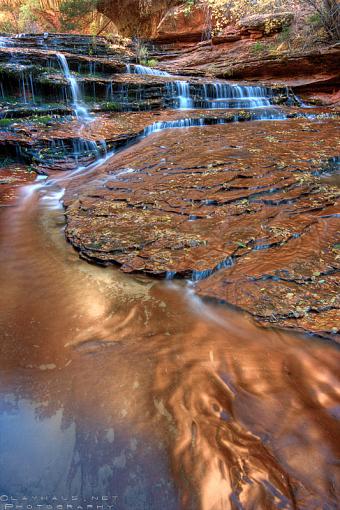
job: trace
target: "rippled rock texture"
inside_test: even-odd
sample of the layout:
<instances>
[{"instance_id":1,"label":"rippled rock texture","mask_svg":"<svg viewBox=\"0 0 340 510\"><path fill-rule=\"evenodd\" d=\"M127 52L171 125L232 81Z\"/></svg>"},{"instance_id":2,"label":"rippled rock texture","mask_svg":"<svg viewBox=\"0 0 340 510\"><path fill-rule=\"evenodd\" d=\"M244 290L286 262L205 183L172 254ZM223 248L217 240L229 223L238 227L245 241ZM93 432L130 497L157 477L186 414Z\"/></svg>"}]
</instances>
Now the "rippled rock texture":
<instances>
[{"instance_id":1,"label":"rippled rock texture","mask_svg":"<svg viewBox=\"0 0 340 510\"><path fill-rule=\"evenodd\" d=\"M338 188L322 181L322 174L335 170L335 157L339 152L337 137L338 120L321 120L293 119L288 121L259 122L167 131L157 133L109 161L95 181L76 191L76 200L70 192L67 201L67 237L86 259L102 263L119 263L125 272L142 272L159 276L186 277L198 282L197 289L201 295L215 298L246 310L264 324L277 324L327 335L336 333L337 294L338 288L335 273L339 266L338 213Z\"/></svg>"}]
</instances>

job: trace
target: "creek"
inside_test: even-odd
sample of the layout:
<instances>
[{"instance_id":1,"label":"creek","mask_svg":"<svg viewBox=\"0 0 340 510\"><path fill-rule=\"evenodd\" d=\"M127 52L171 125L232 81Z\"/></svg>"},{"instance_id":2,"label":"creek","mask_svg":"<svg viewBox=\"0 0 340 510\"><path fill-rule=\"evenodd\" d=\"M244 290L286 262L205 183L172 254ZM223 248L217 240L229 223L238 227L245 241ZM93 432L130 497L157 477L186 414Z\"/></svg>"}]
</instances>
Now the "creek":
<instances>
[{"instance_id":1,"label":"creek","mask_svg":"<svg viewBox=\"0 0 340 510\"><path fill-rule=\"evenodd\" d=\"M15 200L0 209L1 290L0 397L0 506L15 499L25 504L96 505L123 510L328 509L338 509L339 350L331 334L316 334L300 327L281 329L260 324L230 299L204 300L204 290L196 292L196 282L204 284L223 271L235 271L249 240L249 256L274 250L286 239L264 240L239 218L235 253L216 245L200 243L198 255L187 261L181 242L184 234L189 240L185 250L195 249L203 231L212 232L218 241L224 234L220 221L224 210L210 193L220 181L219 169L227 156L241 165L235 172L236 183L230 190L241 202L246 185L250 189L247 218L251 218L263 194L267 194L266 213L272 219L277 185L264 170L275 163L265 160L266 148L258 155L256 143L272 137L277 145L277 160L282 162L274 177L287 185L286 202L294 203L296 191L285 172L288 144L304 142L306 124L328 130L327 114L320 119L315 112L301 109L300 119L290 117L298 101L287 89L175 76L116 58L108 59L104 42L99 41L96 55L81 54L90 41L78 40L75 51L72 40L26 37L0 39L2 107L3 117L25 123L2 130L1 157L12 165L33 165L39 175L34 181L17 187ZM113 221L123 240L108 248L92 235L111 213L101 208L107 199L107 186L117 194L112 208L120 208L131 189L137 199ZM174 258L170 264L162 242L169 233L155 222L147 226L153 192L161 212L180 216L181 224L172 236ZM289 220L292 244L317 222L304 201L299 232L295 217ZM332 195L327 195L320 214L317 244L333 228ZM199 168L212 179L204 189L195 180L195 198L184 187ZM150 241L142 239L145 230L158 235L151 254L141 253ZM249 177L241 172L258 165L259 185L248 184ZM141 270L131 255L140 241L137 256L146 261ZM87 228L74 227L74 207ZM121 223L136 207L137 213L128 225ZM277 106L277 97L286 96L286 106ZM84 219L83 212L97 210L96 215ZM325 147L323 159L335 156ZM301 254L307 258L308 249L301 243ZM301 169L310 156L301 155ZM36 121L48 114L47 125ZM172 182L183 177L177 189ZM228 223L230 237L235 227ZM293 125L294 135L285 134ZM65 227L65 206L69 216ZM278 217L286 218L283 208Z\"/></svg>"}]
</instances>

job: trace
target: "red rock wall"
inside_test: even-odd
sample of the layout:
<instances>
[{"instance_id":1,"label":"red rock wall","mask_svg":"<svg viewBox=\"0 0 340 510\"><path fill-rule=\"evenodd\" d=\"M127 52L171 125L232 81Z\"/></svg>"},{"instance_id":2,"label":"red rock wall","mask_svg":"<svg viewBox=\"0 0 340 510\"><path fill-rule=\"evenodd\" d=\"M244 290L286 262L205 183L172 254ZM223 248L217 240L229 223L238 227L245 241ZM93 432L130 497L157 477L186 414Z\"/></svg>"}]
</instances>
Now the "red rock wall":
<instances>
[{"instance_id":1,"label":"red rock wall","mask_svg":"<svg viewBox=\"0 0 340 510\"><path fill-rule=\"evenodd\" d=\"M98 10L112 20L117 28L120 34L128 37L135 36L150 38L156 35L157 27L165 13L172 7L182 3L180 0L98 0Z\"/></svg>"},{"instance_id":2,"label":"red rock wall","mask_svg":"<svg viewBox=\"0 0 340 510\"><path fill-rule=\"evenodd\" d=\"M178 6L171 9L167 12L160 22L157 28L157 34L156 38L157 42L164 43L189 42L197 42L201 40L208 27L209 21L209 10L204 6L198 5L189 9L188 6Z\"/></svg>"}]
</instances>

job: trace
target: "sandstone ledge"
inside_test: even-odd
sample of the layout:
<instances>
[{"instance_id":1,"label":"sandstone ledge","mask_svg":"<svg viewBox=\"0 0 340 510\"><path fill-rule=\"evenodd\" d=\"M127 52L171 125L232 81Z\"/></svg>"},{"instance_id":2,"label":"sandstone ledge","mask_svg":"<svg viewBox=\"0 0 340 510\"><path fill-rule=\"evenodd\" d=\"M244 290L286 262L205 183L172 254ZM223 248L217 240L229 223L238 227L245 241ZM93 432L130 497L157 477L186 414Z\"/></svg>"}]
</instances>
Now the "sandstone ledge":
<instances>
[{"instance_id":1,"label":"sandstone ledge","mask_svg":"<svg viewBox=\"0 0 340 510\"><path fill-rule=\"evenodd\" d=\"M125 272L141 272L158 276L185 277L199 281L197 289L200 294L224 301L248 311L261 323L292 327L328 336L335 333L338 302L338 282L334 273L339 269L338 206L338 189L327 184L320 175L327 170L332 171L332 157L339 154L335 132L339 124L335 119L319 120L293 119L279 122L263 122L182 130L156 134L118 155L107 163L94 183L86 183L74 196L70 192L66 199L67 209L66 236L85 259L104 264L117 263ZM304 143L300 142L302 130L305 134Z\"/></svg>"}]
</instances>

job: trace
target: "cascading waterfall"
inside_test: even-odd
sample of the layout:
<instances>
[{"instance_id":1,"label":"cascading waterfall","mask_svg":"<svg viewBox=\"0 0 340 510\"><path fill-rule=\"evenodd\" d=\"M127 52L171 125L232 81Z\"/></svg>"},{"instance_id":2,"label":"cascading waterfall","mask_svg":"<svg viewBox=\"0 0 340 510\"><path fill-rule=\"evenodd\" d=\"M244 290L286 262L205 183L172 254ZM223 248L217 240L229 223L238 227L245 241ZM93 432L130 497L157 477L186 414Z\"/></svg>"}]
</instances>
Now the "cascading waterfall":
<instances>
[{"instance_id":1,"label":"cascading waterfall","mask_svg":"<svg viewBox=\"0 0 340 510\"><path fill-rule=\"evenodd\" d=\"M185 81L176 81L170 82L167 86L167 93L175 102L175 108L176 106L180 109L194 109L194 104L193 99L190 94L190 86L189 82Z\"/></svg>"},{"instance_id":2,"label":"cascading waterfall","mask_svg":"<svg viewBox=\"0 0 340 510\"><path fill-rule=\"evenodd\" d=\"M174 101L174 106L180 109L219 109L240 108L249 109L271 107L271 97L273 97L273 93L271 89L263 86L243 86L231 84L216 83L191 85L186 81L178 80L173 82L169 82L166 87L166 92L170 100Z\"/></svg>"},{"instance_id":3,"label":"cascading waterfall","mask_svg":"<svg viewBox=\"0 0 340 510\"><path fill-rule=\"evenodd\" d=\"M80 90L76 79L71 73L65 56L61 53L57 53L56 55L63 71L64 75L66 79L69 83L72 96L72 105L74 109L75 113L78 118L89 119L90 117L87 109L84 104L82 99Z\"/></svg>"},{"instance_id":4,"label":"cascading waterfall","mask_svg":"<svg viewBox=\"0 0 340 510\"><path fill-rule=\"evenodd\" d=\"M134 65L127 64L126 67L126 72L129 74L151 75L154 76L172 76L168 73L154 68L152 68L145 66L136 64Z\"/></svg>"},{"instance_id":5,"label":"cascading waterfall","mask_svg":"<svg viewBox=\"0 0 340 510\"><path fill-rule=\"evenodd\" d=\"M24 104L29 104L27 103L31 102L35 103L35 98L33 80L32 74L30 72L28 75L24 72L22 72L19 80L21 97Z\"/></svg>"},{"instance_id":6,"label":"cascading waterfall","mask_svg":"<svg viewBox=\"0 0 340 510\"><path fill-rule=\"evenodd\" d=\"M181 110L198 109L221 109L238 108L249 109L271 107L271 99L273 96L273 92L270 88L262 86L242 85L221 83L191 84L185 80L174 80L166 84L166 94L172 102L172 106ZM126 72L132 74L150 75L171 77L172 75L166 72L140 65L132 65L128 64L126 67Z\"/></svg>"},{"instance_id":7,"label":"cascading waterfall","mask_svg":"<svg viewBox=\"0 0 340 510\"><path fill-rule=\"evenodd\" d=\"M91 118L86 107L83 102L81 94L76 78L71 73L65 56L60 53L56 53L57 57L66 78L69 83L72 96L72 105L77 117L84 120L88 120ZM104 140L100 141L100 148L95 141L84 140L80 139L81 140L74 140L73 143L72 157L78 165L79 158L89 155L94 155L96 160L100 158L102 154L106 154L107 152L106 142ZM92 71L96 71L94 67ZM94 98L95 96L95 88L94 90Z\"/></svg>"}]
</instances>

